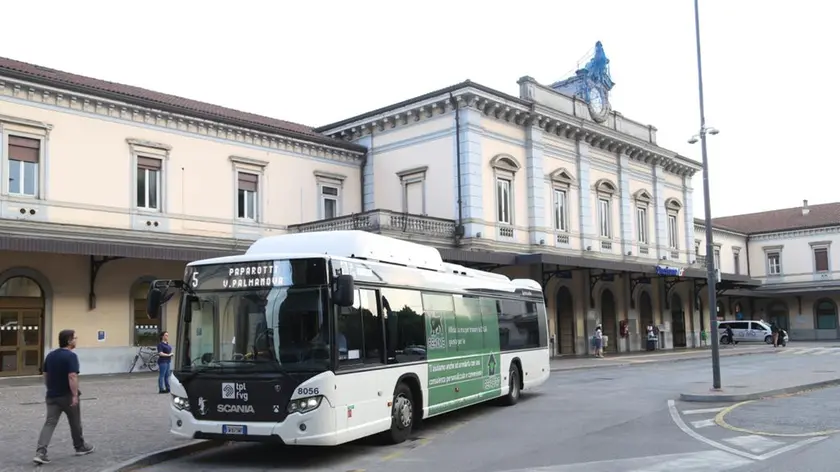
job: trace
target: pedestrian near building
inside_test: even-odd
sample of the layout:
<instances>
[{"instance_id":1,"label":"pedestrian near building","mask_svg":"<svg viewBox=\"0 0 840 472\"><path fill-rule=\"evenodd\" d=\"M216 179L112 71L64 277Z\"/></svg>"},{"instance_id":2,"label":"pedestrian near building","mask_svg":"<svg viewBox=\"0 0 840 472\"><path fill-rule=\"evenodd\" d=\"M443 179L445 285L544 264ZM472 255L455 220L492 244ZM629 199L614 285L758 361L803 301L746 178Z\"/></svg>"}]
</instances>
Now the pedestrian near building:
<instances>
[{"instance_id":1,"label":"pedestrian near building","mask_svg":"<svg viewBox=\"0 0 840 472\"><path fill-rule=\"evenodd\" d=\"M58 336L59 348L52 351L45 358L43 368L43 374L46 387L46 419L39 436L34 462L47 465L50 461L46 452L62 413L66 415L69 423L73 444L77 455L85 455L94 451L94 447L84 441L81 418L79 382L78 376L80 371L78 356L72 351L76 348L77 337L74 330L68 329L61 331Z\"/></svg>"},{"instance_id":2,"label":"pedestrian near building","mask_svg":"<svg viewBox=\"0 0 840 472\"><path fill-rule=\"evenodd\" d=\"M170 393L169 379L171 370L172 347L168 342L168 332L165 331L160 334L160 341L158 345L158 355L159 377L158 381L160 394Z\"/></svg>"}]
</instances>

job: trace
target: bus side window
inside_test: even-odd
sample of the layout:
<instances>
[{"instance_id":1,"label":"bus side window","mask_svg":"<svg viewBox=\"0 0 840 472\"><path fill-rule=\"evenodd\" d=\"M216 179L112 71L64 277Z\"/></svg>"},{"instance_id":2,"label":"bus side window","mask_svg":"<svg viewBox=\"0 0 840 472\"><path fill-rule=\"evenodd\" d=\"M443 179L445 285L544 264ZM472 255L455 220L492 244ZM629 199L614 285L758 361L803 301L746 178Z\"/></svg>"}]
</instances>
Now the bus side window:
<instances>
[{"instance_id":1,"label":"bus side window","mask_svg":"<svg viewBox=\"0 0 840 472\"><path fill-rule=\"evenodd\" d=\"M401 289L382 288L381 292L383 303L383 312L387 315L386 324L387 328L386 335L388 350L388 363L402 363L426 360L426 338L425 327L426 323L421 295L420 291Z\"/></svg>"},{"instance_id":2,"label":"bus side window","mask_svg":"<svg viewBox=\"0 0 840 472\"><path fill-rule=\"evenodd\" d=\"M355 301L353 307L341 307L339 313L338 320L335 331L336 342L338 349L338 358L340 366L359 364L363 362L361 355L363 348L363 330L359 291L355 290Z\"/></svg>"}]
</instances>

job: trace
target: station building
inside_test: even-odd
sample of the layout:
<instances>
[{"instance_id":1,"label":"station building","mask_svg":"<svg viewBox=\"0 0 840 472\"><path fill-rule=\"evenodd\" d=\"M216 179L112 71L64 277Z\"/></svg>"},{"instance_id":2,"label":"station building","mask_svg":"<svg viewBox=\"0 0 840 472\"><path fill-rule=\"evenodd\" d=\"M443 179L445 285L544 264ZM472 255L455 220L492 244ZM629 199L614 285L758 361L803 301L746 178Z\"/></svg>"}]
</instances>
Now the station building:
<instances>
[{"instance_id":1,"label":"station building","mask_svg":"<svg viewBox=\"0 0 840 472\"><path fill-rule=\"evenodd\" d=\"M182 276L186 261L242 252L258 237L295 232L360 229L433 245L450 262L539 281L544 286L555 354L587 354L589 336L599 322L609 337L608 352L641 350L646 325L658 326L664 348L695 347L709 325L704 264L698 253L691 181L701 164L657 145L656 127L633 121L611 108L609 98L614 85L601 44L588 64L571 77L545 84L527 76L519 80L519 95L511 95L468 81L335 123L314 128L146 90L0 58L0 354L0 375L36 375L44 354L54 347L60 329L76 328L84 373L126 372L140 345L155 345L160 330L176 331L176 301L171 301L160 321L147 319L144 309L149 280ZM718 290L746 290L761 283L744 272L728 272L725 264Z\"/></svg>"}]
</instances>

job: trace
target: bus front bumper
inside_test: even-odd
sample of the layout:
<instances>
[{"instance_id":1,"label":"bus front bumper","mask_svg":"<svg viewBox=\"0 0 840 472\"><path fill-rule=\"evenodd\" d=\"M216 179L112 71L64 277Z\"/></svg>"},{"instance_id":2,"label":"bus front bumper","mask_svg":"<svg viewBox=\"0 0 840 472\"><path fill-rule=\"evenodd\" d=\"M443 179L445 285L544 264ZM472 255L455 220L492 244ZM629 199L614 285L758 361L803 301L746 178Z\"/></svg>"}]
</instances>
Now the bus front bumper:
<instances>
[{"instance_id":1,"label":"bus front bumper","mask_svg":"<svg viewBox=\"0 0 840 472\"><path fill-rule=\"evenodd\" d=\"M303 414L294 413L287 416L284 421L279 423L263 422L225 422L197 420L188 410L181 410L170 405L170 430L172 434L187 438L232 441L275 442L290 445L327 446L338 444L338 435L336 429L335 409L327 402L323 402L317 409Z\"/></svg>"}]
</instances>

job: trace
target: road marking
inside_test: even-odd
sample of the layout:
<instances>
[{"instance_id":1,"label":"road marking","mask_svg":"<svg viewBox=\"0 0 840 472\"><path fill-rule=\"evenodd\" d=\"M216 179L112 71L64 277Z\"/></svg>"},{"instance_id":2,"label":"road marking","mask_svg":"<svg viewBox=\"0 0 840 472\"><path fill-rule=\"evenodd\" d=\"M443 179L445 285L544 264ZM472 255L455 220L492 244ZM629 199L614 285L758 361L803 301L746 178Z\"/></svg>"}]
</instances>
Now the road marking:
<instances>
[{"instance_id":1,"label":"road marking","mask_svg":"<svg viewBox=\"0 0 840 472\"><path fill-rule=\"evenodd\" d=\"M707 450L698 452L649 456L610 460L603 460L590 462L526 468L506 471L507 472L613 472L617 471L634 472L696 472L723 471L738 468L753 462L750 460L720 451L714 450Z\"/></svg>"},{"instance_id":2,"label":"road marking","mask_svg":"<svg viewBox=\"0 0 840 472\"><path fill-rule=\"evenodd\" d=\"M723 407L719 407L721 408L711 408L701 409L687 410L683 410L682 413L683 415L702 414L713 413L717 413L725 408Z\"/></svg>"},{"instance_id":3,"label":"road marking","mask_svg":"<svg viewBox=\"0 0 840 472\"><path fill-rule=\"evenodd\" d=\"M717 449L742 457L752 460L759 460L759 456L736 449L717 442L707 438L701 435L687 425L680 416L675 405L674 400L668 400L668 406L671 417L674 422L678 427L682 431L693 438Z\"/></svg>"},{"instance_id":4,"label":"road marking","mask_svg":"<svg viewBox=\"0 0 840 472\"><path fill-rule=\"evenodd\" d=\"M714 418L711 419L701 420L692 422L692 426L696 429L717 425Z\"/></svg>"},{"instance_id":5,"label":"road marking","mask_svg":"<svg viewBox=\"0 0 840 472\"><path fill-rule=\"evenodd\" d=\"M759 454L774 448L779 447L784 445L784 443L765 437L756 435L746 435L732 438L723 439L728 443L740 448L748 450L753 453Z\"/></svg>"},{"instance_id":6,"label":"road marking","mask_svg":"<svg viewBox=\"0 0 840 472\"><path fill-rule=\"evenodd\" d=\"M737 408L758 400L750 400L734 404L725 408L717 414L714 420L716 424L729 430L741 433L756 435L776 437L809 438L824 436L840 433L840 429L828 430L804 433L775 433L755 430L733 426L725 421L725 416Z\"/></svg>"},{"instance_id":7,"label":"road marking","mask_svg":"<svg viewBox=\"0 0 840 472\"><path fill-rule=\"evenodd\" d=\"M764 461L777 455L797 449L801 447L827 439L829 436L824 436L812 437L767 453L759 456L736 449L730 447L707 438L701 435L687 426L678 413L674 400L668 400L668 406L671 417L679 429L693 438L717 449L748 459L758 461ZM648 469L644 469L636 472L648 472ZM658 469L649 469L652 472ZM662 469L663 471L668 469Z\"/></svg>"}]
</instances>

